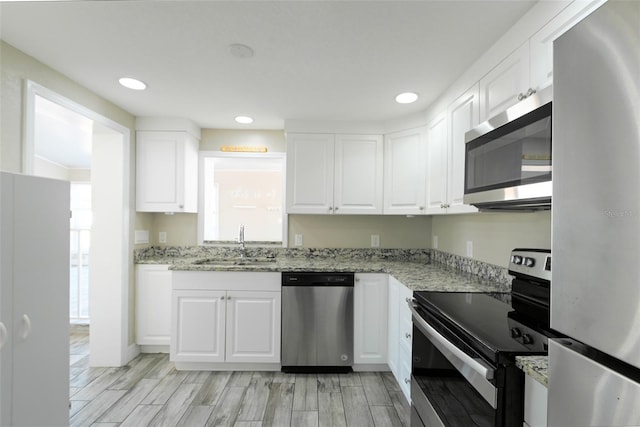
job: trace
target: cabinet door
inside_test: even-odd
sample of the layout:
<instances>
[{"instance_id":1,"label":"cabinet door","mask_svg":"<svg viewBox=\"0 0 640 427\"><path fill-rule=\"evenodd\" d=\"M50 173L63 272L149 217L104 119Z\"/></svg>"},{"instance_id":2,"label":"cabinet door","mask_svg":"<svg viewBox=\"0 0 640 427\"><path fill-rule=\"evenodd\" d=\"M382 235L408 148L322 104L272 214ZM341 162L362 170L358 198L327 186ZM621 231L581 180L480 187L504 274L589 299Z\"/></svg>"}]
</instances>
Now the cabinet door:
<instances>
[{"instance_id":1,"label":"cabinet door","mask_svg":"<svg viewBox=\"0 0 640 427\"><path fill-rule=\"evenodd\" d=\"M547 388L529 376L525 375L524 410L524 421L531 427L547 427L547 404L548 392Z\"/></svg>"},{"instance_id":2,"label":"cabinet door","mask_svg":"<svg viewBox=\"0 0 640 427\"><path fill-rule=\"evenodd\" d=\"M339 214L381 214L383 210L382 204L383 200L383 143L381 135L337 135L335 141L335 156L334 213Z\"/></svg>"},{"instance_id":3,"label":"cabinet door","mask_svg":"<svg viewBox=\"0 0 640 427\"><path fill-rule=\"evenodd\" d=\"M421 214L425 212L426 194L426 175L425 171L427 163L426 154L426 129L420 128L391 134L385 136L384 175L384 214Z\"/></svg>"},{"instance_id":4,"label":"cabinet door","mask_svg":"<svg viewBox=\"0 0 640 427\"><path fill-rule=\"evenodd\" d=\"M389 276L388 297L388 344L387 348L388 356L388 364L390 369L397 379L399 375L399 314L400 304L399 289L400 283L393 277Z\"/></svg>"},{"instance_id":5,"label":"cabinet door","mask_svg":"<svg viewBox=\"0 0 640 427\"><path fill-rule=\"evenodd\" d=\"M171 317L171 299L172 273L167 265L150 265L138 264L136 278L136 343L140 345L157 345L170 346Z\"/></svg>"},{"instance_id":6,"label":"cabinet door","mask_svg":"<svg viewBox=\"0 0 640 427\"><path fill-rule=\"evenodd\" d=\"M281 292L241 291L227 291L226 340L226 362L280 363L281 305Z\"/></svg>"},{"instance_id":7,"label":"cabinet door","mask_svg":"<svg viewBox=\"0 0 640 427\"><path fill-rule=\"evenodd\" d=\"M535 34L530 38L530 53L531 87L537 91L549 86L553 83L553 41L605 2L605 0L593 0L589 1L574 1Z\"/></svg>"},{"instance_id":8,"label":"cabinet door","mask_svg":"<svg viewBox=\"0 0 640 427\"><path fill-rule=\"evenodd\" d=\"M387 333L388 293L388 274L356 274L354 293L354 363L359 364L387 364L387 355L388 337Z\"/></svg>"},{"instance_id":9,"label":"cabinet door","mask_svg":"<svg viewBox=\"0 0 640 427\"><path fill-rule=\"evenodd\" d=\"M172 361L185 362L223 362L225 355L225 291L181 290L174 290L172 298L173 302L171 342L170 356Z\"/></svg>"},{"instance_id":10,"label":"cabinet door","mask_svg":"<svg viewBox=\"0 0 640 427\"><path fill-rule=\"evenodd\" d=\"M13 197L11 201L2 200L3 210L12 208L13 222L10 236L3 232L3 241L8 238L14 243L9 257L13 298L13 318L8 333L12 343L12 385L11 392L12 406L11 421L7 425L68 425L69 385L69 183L30 176L14 176ZM5 257L9 254L3 253L3 270L5 270Z\"/></svg>"},{"instance_id":11,"label":"cabinet door","mask_svg":"<svg viewBox=\"0 0 640 427\"><path fill-rule=\"evenodd\" d=\"M448 153L447 114L444 112L435 117L427 126L428 164L427 168L428 180L427 197L426 210L428 214L435 214L446 213L448 170Z\"/></svg>"},{"instance_id":12,"label":"cabinet door","mask_svg":"<svg viewBox=\"0 0 640 427\"><path fill-rule=\"evenodd\" d=\"M170 131L142 131L137 133L136 182L136 210L144 212L197 212L197 141L186 132Z\"/></svg>"},{"instance_id":13,"label":"cabinet door","mask_svg":"<svg viewBox=\"0 0 640 427\"><path fill-rule=\"evenodd\" d=\"M480 80L480 122L484 121L502 112L519 101L519 95L526 93L529 88L530 77L529 74L529 43L528 41L505 59Z\"/></svg>"},{"instance_id":14,"label":"cabinet door","mask_svg":"<svg viewBox=\"0 0 640 427\"><path fill-rule=\"evenodd\" d=\"M333 212L334 160L334 136L325 134L288 134L287 139L287 212L302 214L325 214Z\"/></svg>"},{"instance_id":15,"label":"cabinet door","mask_svg":"<svg viewBox=\"0 0 640 427\"><path fill-rule=\"evenodd\" d=\"M477 208L463 204L465 169L465 133L479 124L478 85L475 85L462 95L451 104L447 111L449 128L448 174L447 197L447 213L477 212Z\"/></svg>"}]
</instances>

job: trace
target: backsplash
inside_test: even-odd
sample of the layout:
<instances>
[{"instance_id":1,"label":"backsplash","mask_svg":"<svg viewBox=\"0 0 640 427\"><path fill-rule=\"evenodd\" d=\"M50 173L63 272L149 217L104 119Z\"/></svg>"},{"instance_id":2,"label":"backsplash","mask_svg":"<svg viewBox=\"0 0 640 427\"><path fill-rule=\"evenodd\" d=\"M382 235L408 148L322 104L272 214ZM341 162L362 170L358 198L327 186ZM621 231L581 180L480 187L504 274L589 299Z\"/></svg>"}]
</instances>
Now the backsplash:
<instances>
[{"instance_id":1,"label":"backsplash","mask_svg":"<svg viewBox=\"0 0 640 427\"><path fill-rule=\"evenodd\" d=\"M512 277L508 273L508 269L503 267L487 263L453 254L432 249L431 252L431 258L432 262L443 264L461 271L467 273L473 274L485 279L503 284L510 289Z\"/></svg>"}]
</instances>

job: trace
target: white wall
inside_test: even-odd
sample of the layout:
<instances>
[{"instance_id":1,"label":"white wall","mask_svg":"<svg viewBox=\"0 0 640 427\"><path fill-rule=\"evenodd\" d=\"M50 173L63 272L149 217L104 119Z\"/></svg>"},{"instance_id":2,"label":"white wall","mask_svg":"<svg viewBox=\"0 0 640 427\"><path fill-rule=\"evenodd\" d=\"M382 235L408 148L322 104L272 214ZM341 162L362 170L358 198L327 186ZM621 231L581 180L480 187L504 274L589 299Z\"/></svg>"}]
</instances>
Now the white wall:
<instances>
[{"instance_id":1,"label":"white wall","mask_svg":"<svg viewBox=\"0 0 640 427\"><path fill-rule=\"evenodd\" d=\"M91 321L90 366L121 366L127 363L129 358L129 328L130 306L129 281L132 254L130 250L129 238L130 202L128 172L130 165L129 143L120 135L96 135L93 140L92 173L92 204L93 217L90 265L90 305Z\"/></svg>"}]
</instances>

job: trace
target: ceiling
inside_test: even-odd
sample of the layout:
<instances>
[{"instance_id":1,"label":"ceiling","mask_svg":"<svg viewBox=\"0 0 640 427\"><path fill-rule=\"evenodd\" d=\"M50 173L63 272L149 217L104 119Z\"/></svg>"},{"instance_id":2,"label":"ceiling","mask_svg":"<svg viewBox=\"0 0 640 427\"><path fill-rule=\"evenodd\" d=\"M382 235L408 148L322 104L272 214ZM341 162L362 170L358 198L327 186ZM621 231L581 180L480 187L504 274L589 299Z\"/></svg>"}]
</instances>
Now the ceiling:
<instances>
[{"instance_id":1,"label":"ceiling","mask_svg":"<svg viewBox=\"0 0 640 427\"><path fill-rule=\"evenodd\" d=\"M536 2L528 0L510 1L337 1L89 1L55 2L0 2L0 35L2 39L136 116L182 117L191 119L203 128L283 129L285 119L312 120L378 121L392 120L424 110ZM134 77L148 83L147 91L133 91L119 86L118 79L123 76ZM229 44L243 43L255 50L252 58L238 58L229 53ZM400 105L393 100L397 93L415 91L421 96L414 104ZM252 125L239 125L233 121L237 115L247 115L256 119Z\"/></svg>"}]
</instances>

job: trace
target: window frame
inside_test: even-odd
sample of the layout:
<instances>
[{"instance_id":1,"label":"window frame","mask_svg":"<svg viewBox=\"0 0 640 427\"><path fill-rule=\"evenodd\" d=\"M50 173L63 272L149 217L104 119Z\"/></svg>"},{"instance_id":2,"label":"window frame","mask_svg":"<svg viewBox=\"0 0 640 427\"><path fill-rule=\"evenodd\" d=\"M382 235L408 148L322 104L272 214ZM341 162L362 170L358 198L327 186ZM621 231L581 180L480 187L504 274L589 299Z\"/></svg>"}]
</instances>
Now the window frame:
<instances>
[{"instance_id":1,"label":"window frame","mask_svg":"<svg viewBox=\"0 0 640 427\"><path fill-rule=\"evenodd\" d=\"M257 243L249 240L245 242L249 246L287 247L288 237L288 216L285 209L286 205L286 153L282 152L258 153L236 152L206 151L200 151L198 162L198 206L197 221L198 225L197 234L197 244L200 246L231 246L228 241L204 242L204 199L205 159L210 158L247 158L257 159L261 158L276 159L281 159L282 164L282 242L274 242L271 244Z\"/></svg>"}]
</instances>

